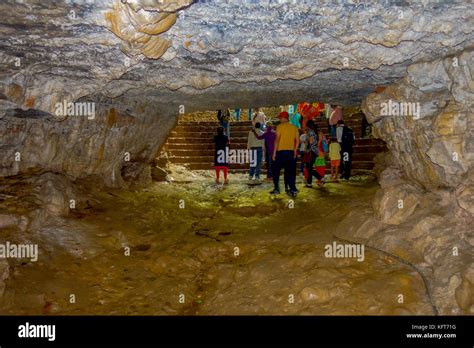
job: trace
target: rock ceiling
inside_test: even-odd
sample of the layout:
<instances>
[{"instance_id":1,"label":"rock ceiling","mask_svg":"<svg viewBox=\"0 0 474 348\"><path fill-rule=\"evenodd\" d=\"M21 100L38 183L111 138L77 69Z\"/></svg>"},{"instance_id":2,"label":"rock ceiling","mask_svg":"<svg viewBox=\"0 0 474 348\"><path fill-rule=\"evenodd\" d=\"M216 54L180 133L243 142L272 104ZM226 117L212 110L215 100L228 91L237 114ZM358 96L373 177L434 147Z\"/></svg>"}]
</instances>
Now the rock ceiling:
<instances>
[{"instance_id":1,"label":"rock ceiling","mask_svg":"<svg viewBox=\"0 0 474 348\"><path fill-rule=\"evenodd\" d=\"M401 2L380 4L347 3L281 0L277 1L224 0L206 1L176 0L116 0L80 1L7 0L0 3L0 21L1 51L0 118L10 109L21 108L53 112L56 102L84 99L109 104L126 105L135 110L151 107L167 114L176 113L180 104L188 110L212 109L222 106L276 105L294 101L312 99L349 104L358 103L377 86L389 84L406 75L406 67L414 62L431 60L460 52L473 44L474 6L466 3Z\"/></svg>"}]
</instances>

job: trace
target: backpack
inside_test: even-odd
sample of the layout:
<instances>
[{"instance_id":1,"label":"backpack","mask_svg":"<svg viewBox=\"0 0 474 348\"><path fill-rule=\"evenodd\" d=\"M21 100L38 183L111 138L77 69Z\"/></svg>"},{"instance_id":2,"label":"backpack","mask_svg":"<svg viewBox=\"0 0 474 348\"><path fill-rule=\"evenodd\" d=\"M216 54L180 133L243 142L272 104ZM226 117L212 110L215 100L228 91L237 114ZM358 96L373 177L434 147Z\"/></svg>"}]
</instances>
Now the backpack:
<instances>
[{"instance_id":1,"label":"backpack","mask_svg":"<svg viewBox=\"0 0 474 348\"><path fill-rule=\"evenodd\" d=\"M319 156L315 159L314 166L317 167L325 167L326 165L325 157L323 156Z\"/></svg>"},{"instance_id":2,"label":"backpack","mask_svg":"<svg viewBox=\"0 0 474 348\"><path fill-rule=\"evenodd\" d=\"M325 137L323 137L322 142L322 149L324 153L327 153L329 150L327 141Z\"/></svg>"},{"instance_id":3,"label":"backpack","mask_svg":"<svg viewBox=\"0 0 474 348\"><path fill-rule=\"evenodd\" d=\"M344 126L343 129L342 137L341 142L343 146L352 146L354 143L354 135L353 131L350 127Z\"/></svg>"}]
</instances>

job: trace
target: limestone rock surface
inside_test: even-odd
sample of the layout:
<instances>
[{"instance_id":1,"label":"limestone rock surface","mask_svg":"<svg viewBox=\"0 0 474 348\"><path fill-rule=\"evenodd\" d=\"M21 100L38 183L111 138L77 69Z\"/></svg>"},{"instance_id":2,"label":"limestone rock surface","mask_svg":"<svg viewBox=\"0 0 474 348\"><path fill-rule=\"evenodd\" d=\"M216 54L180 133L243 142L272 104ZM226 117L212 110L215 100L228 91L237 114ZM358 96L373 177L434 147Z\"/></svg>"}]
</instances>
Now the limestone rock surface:
<instances>
[{"instance_id":1,"label":"limestone rock surface","mask_svg":"<svg viewBox=\"0 0 474 348\"><path fill-rule=\"evenodd\" d=\"M474 167L474 136L472 132L474 128L474 115L472 111L474 96L474 87L472 83L474 55L474 51L466 51L460 55L430 62L411 65L405 78L395 84L390 86L381 93L370 94L364 101L362 107L369 121L373 123L374 135L386 141L394 161L402 172L405 178L414 180L429 189L457 187L466 180ZM397 114L394 107L391 114L384 113L384 107L390 103L394 105L411 105L415 108L402 114Z\"/></svg>"},{"instance_id":2,"label":"limestone rock surface","mask_svg":"<svg viewBox=\"0 0 474 348\"><path fill-rule=\"evenodd\" d=\"M472 55L467 53L460 56L458 69L441 60L433 66L426 62L450 55L458 55L472 45L474 9L470 3L423 3L408 1L401 3L349 3L302 1L192 1L188 0L68 1L54 3L36 0L9 0L0 2L0 36L2 43L0 59L0 146L4 154L0 163L0 175L5 176L41 170L65 173L73 178L97 174L111 186L124 185L121 175L125 153L131 154L131 162L148 163L153 159L174 124L178 113L229 107L277 105L310 99L347 105L358 103L378 86L391 84L407 75L407 66L419 62L410 68L408 80L413 84L403 92L412 98L421 93L434 97L422 105L424 113L437 111L447 103L451 92L453 101L470 100ZM469 146L460 133L472 122L472 117L457 107L446 109L436 122L442 139L435 139L421 131L413 140L420 148L420 154L409 144L396 150L408 152L422 164L437 163L429 173L420 170L416 175L424 180L452 182L454 176L467 172L470 166L466 151ZM58 104L94 102L95 118L74 115L57 116ZM409 120L396 123L384 122L384 132L395 131L399 136L416 125ZM454 150L462 157L455 167L449 159ZM417 172L405 157L408 171ZM450 115L460 115L459 121L452 121Z\"/></svg>"}]
</instances>

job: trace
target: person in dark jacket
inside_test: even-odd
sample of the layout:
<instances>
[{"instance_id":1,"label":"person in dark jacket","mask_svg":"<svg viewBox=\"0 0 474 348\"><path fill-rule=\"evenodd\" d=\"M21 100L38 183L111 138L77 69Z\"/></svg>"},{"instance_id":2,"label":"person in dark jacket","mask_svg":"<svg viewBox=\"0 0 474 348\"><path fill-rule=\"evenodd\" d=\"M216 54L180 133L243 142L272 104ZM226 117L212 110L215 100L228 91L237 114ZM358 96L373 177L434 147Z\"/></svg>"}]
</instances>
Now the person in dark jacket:
<instances>
[{"instance_id":1,"label":"person in dark jacket","mask_svg":"<svg viewBox=\"0 0 474 348\"><path fill-rule=\"evenodd\" d=\"M313 120L309 120L306 124L307 145L307 151L305 163L307 174L307 179L305 187L312 188L312 179L313 175L317 178L318 182L318 186L322 186L324 183L322 175L318 172L313 169L314 163L319 154L319 134L318 129Z\"/></svg>"},{"instance_id":2,"label":"person in dark jacket","mask_svg":"<svg viewBox=\"0 0 474 348\"><path fill-rule=\"evenodd\" d=\"M218 109L217 117L220 123L221 127L223 127L224 131L224 133L228 138L230 141L230 110L228 109L220 109L219 111Z\"/></svg>"},{"instance_id":3,"label":"person in dark jacket","mask_svg":"<svg viewBox=\"0 0 474 348\"><path fill-rule=\"evenodd\" d=\"M355 136L352 129L344 124L344 121L340 120L338 123L337 134L337 139L341 147L341 175L340 175L343 180L349 180L351 173L351 169L353 150L353 145L355 141Z\"/></svg>"},{"instance_id":4,"label":"person in dark jacket","mask_svg":"<svg viewBox=\"0 0 474 348\"><path fill-rule=\"evenodd\" d=\"M220 184L220 171L223 170L224 176L225 184L228 184L228 167L227 150L229 143L228 137L224 133L224 127L217 127L217 135L215 135L213 141L215 145L215 149L214 164L216 175L216 183Z\"/></svg>"}]
</instances>

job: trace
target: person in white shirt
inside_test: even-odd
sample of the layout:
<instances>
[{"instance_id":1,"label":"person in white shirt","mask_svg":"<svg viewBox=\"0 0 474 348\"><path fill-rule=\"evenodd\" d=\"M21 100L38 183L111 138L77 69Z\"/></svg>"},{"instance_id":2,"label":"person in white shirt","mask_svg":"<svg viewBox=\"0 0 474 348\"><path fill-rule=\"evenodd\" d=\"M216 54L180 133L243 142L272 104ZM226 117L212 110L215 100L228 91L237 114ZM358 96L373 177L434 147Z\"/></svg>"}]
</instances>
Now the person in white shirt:
<instances>
[{"instance_id":1,"label":"person in white shirt","mask_svg":"<svg viewBox=\"0 0 474 348\"><path fill-rule=\"evenodd\" d=\"M264 113L259 109L261 108L256 108L256 111L252 119L252 123L254 127L258 122L261 125L265 125L266 123L266 117Z\"/></svg>"},{"instance_id":2,"label":"person in white shirt","mask_svg":"<svg viewBox=\"0 0 474 348\"><path fill-rule=\"evenodd\" d=\"M247 150L252 151L252 155L255 162L251 163L250 166L249 176L249 180L255 180L260 181L260 170L261 164L263 157L264 152L265 154L265 143L264 139L258 139L258 136L261 136L263 133L260 128L260 124L257 122L252 130L249 130L248 137Z\"/></svg>"},{"instance_id":3,"label":"person in white shirt","mask_svg":"<svg viewBox=\"0 0 474 348\"><path fill-rule=\"evenodd\" d=\"M344 124L342 120L341 122L338 122L336 130L336 136L338 143L341 143L342 141L342 136Z\"/></svg>"}]
</instances>

